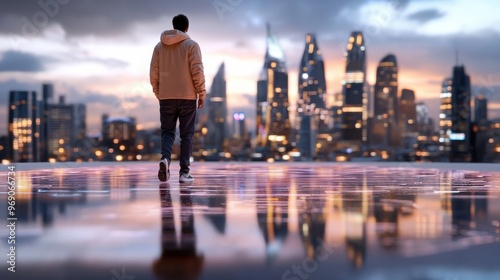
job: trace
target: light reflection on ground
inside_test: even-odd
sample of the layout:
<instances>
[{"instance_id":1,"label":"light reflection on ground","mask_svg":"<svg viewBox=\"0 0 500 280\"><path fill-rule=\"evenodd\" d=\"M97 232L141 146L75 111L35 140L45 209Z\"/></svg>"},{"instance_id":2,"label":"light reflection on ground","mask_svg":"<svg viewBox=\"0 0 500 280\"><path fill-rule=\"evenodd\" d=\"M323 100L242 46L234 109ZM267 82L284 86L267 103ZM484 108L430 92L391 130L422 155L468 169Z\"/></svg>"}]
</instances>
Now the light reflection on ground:
<instances>
[{"instance_id":1,"label":"light reflection on ground","mask_svg":"<svg viewBox=\"0 0 500 280\"><path fill-rule=\"evenodd\" d=\"M33 165L23 172L23 165L18 165L16 176L18 184L17 206L17 273L7 272L5 253L0 272L2 279L61 279L167 279L500 279L500 172L461 171L454 165L437 168L396 164L391 165L303 163L194 163L191 170L197 180L191 185L180 185L173 174L170 183L160 184L156 177L157 164L151 163L118 164L101 164L71 168L50 169L48 164ZM0 189L0 215L6 218L6 187ZM0 235L6 245L7 232L3 226Z\"/></svg>"}]
</instances>

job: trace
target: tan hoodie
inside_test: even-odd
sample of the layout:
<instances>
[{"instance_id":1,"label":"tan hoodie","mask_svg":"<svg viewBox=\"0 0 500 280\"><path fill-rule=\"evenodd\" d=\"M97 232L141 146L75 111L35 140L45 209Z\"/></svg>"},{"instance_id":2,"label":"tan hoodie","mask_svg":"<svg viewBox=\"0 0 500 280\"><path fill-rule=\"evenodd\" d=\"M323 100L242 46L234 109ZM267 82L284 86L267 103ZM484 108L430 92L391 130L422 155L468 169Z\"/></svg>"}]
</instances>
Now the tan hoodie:
<instances>
[{"instance_id":1,"label":"tan hoodie","mask_svg":"<svg viewBox=\"0 0 500 280\"><path fill-rule=\"evenodd\" d=\"M162 32L161 41L156 46L153 53L150 69L150 80L154 93L159 100L170 99L177 99L196 100L198 97L203 99L206 93L204 71L201 52L198 44L185 33L177 30L170 30Z\"/></svg>"}]
</instances>

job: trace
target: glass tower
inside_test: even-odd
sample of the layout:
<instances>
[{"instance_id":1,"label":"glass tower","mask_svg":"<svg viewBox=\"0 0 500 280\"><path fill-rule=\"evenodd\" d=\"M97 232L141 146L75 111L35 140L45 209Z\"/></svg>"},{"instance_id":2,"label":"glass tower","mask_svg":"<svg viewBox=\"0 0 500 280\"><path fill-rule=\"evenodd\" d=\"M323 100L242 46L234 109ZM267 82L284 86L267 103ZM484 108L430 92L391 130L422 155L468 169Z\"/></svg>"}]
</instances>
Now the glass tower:
<instances>
[{"instance_id":1,"label":"glass tower","mask_svg":"<svg viewBox=\"0 0 500 280\"><path fill-rule=\"evenodd\" d=\"M224 151L224 142L226 138L227 124L226 120L227 116L227 103L226 90L225 69L225 65L223 62L219 68L217 73L214 78L211 87L210 94L208 97L208 119L207 126L208 130L207 147L214 148L219 152Z\"/></svg>"},{"instance_id":2,"label":"glass tower","mask_svg":"<svg viewBox=\"0 0 500 280\"><path fill-rule=\"evenodd\" d=\"M452 124L451 115L452 101L451 103L452 87L452 78L446 78L442 84L442 90L440 96L441 101L440 110L439 130L439 134L440 150L446 154L450 152L450 146L451 124Z\"/></svg>"},{"instance_id":3,"label":"glass tower","mask_svg":"<svg viewBox=\"0 0 500 280\"><path fill-rule=\"evenodd\" d=\"M484 95L480 94L479 94L475 97L474 102L474 121L477 123L488 120L487 109L487 104L488 100L487 99Z\"/></svg>"},{"instance_id":4,"label":"glass tower","mask_svg":"<svg viewBox=\"0 0 500 280\"><path fill-rule=\"evenodd\" d=\"M299 113L304 112L299 109L312 110L316 115L322 109L326 109L325 99L326 91L326 84L324 64L323 58L314 34L307 34L305 48L300 64L298 86L299 89L298 104Z\"/></svg>"},{"instance_id":5,"label":"glass tower","mask_svg":"<svg viewBox=\"0 0 500 280\"><path fill-rule=\"evenodd\" d=\"M344 98L342 123L343 139L347 141L353 141L361 145L361 143L367 140L366 124L368 116L368 99L366 87L366 52L364 39L362 32L352 32L349 38L346 55L346 71L343 83L343 94Z\"/></svg>"},{"instance_id":6,"label":"glass tower","mask_svg":"<svg viewBox=\"0 0 500 280\"><path fill-rule=\"evenodd\" d=\"M455 66L453 69L451 97L451 131L450 140L451 146L450 161L467 162L471 160L470 140L471 128L470 129L471 122L471 107L470 103L471 95L470 77L466 74L464 66Z\"/></svg>"},{"instance_id":7,"label":"glass tower","mask_svg":"<svg viewBox=\"0 0 500 280\"><path fill-rule=\"evenodd\" d=\"M297 109L296 126L298 130L298 141L302 155L308 158L313 158L317 141L316 134L321 138L325 138L320 134L327 134L326 137L330 136L331 132L329 128L330 118L330 112L326 107L326 86L325 69L321 51L318 45L314 34L306 34L305 47L300 64L298 80L298 90L299 92L297 104ZM307 135L305 136L304 131L309 131ZM304 122L302 118L308 118ZM309 139L302 139L302 137L306 137ZM302 127L304 125L308 126L306 128Z\"/></svg>"},{"instance_id":8,"label":"glass tower","mask_svg":"<svg viewBox=\"0 0 500 280\"><path fill-rule=\"evenodd\" d=\"M387 147L390 146L396 146L398 143L399 132L397 128L398 124L399 114L398 109L399 105L398 98L398 67L395 55L389 54L381 60L377 68L376 83L374 89L375 93L374 112L374 117L373 138L372 143L377 146Z\"/></svg>"},{"instance_id":9,"label":"glass tower","mask_svg":"<svg viewBox=\"0 0 500 280\"><path fill-rule=\"evenodd\" d=\"M274 149L282 150L282 147L288 144L291 130L289 115L288 84L288 75L286 66L284 53L275 35L272 33L269 25L267 25L267 47L264 65L257 84L257 114L256 125L257 145L261 147L267 147Z\"/></svg>"},{"instance_id":10,"label":"glass tower","mask_svg":"<svg viewBox=\"0 0 500 280\"><path fill-rule=\"evenodd\" d=\"M408 89L402 89L400 105L400 113L401 125L403 134L414 133L418 132L417 119L417 115L415 97L415 91Z\"/></svg>"}]
</instances>

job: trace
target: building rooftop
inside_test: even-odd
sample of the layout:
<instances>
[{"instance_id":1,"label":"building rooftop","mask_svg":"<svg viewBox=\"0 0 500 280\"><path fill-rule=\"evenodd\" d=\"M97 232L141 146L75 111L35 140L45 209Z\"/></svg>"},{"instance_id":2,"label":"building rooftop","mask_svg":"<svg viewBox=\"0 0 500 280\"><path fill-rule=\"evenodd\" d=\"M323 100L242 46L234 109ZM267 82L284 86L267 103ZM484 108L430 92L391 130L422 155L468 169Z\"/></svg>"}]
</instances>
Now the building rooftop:
<instances>
[{"instance_id":1,"label":"building rooftop","mask_svg":"<svg viewBox=\"0 0 500 280\"><path fill-rule=\"evenodd\" d=\"M137 279L458 279L500 279L498 260L500 248L500 164L378 163L212 163L194 162L191 167L195 182L187 186L177 181L178 163L173 161L170 182L161 184L157 178L157 162L133 162L123 163L97 162L93 163L49 163L15 164L16 199L15 209L16 273L8 271L7 246L3 249L0 279ZM0 216L7 217L8 188L3 183L0 187ZM1 225L0 232L4 245L12 234L7 226ZM7 175L8 165L1 165L2 173Z\"/></svg>"}]
</instances>

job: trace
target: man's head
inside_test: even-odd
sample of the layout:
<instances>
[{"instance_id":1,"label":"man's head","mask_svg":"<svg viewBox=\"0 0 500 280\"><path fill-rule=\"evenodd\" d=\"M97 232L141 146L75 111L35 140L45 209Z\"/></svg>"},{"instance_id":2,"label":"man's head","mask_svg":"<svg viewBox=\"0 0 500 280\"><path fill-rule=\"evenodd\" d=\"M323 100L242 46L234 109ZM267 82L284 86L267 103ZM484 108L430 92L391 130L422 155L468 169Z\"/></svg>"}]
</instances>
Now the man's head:
<instances>
[{"instance_id":1,"label":"man's head","mask_svg":"<svg viewBox=\"0 0 500 280\"><path fill-rule=\"evenodd\" d=\"M189 27L189 22L188 18L184 15L182 14L178 14L180 15L175 16L172 21L173 27L175 29L186 33Z\"/></svg>"}]
</instances>

